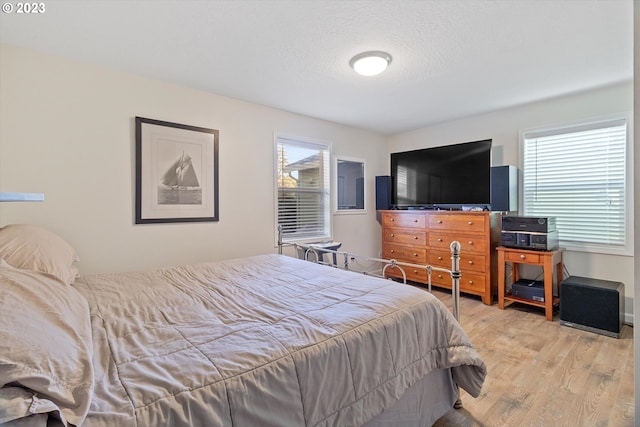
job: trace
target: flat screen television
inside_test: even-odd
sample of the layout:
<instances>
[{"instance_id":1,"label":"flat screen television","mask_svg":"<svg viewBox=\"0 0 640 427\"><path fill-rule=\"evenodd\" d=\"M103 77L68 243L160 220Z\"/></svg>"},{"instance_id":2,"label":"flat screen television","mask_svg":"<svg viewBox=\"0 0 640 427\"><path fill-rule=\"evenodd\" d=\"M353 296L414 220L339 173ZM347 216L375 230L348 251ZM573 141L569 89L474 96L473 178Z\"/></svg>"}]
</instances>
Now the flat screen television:
<instances>
[{"instance_id":1,"label":"flat screen television","mask_svg":"<svg viewBox=\"0 0 640 427\"><path fill-rule=\"evenodd\" d=\"M492 139L394 153L391 154L392 198L392 206L397 209L438 209L460 209L464 206L488 208L490 204L491 156Z\"/></svg>"}]
</instances>

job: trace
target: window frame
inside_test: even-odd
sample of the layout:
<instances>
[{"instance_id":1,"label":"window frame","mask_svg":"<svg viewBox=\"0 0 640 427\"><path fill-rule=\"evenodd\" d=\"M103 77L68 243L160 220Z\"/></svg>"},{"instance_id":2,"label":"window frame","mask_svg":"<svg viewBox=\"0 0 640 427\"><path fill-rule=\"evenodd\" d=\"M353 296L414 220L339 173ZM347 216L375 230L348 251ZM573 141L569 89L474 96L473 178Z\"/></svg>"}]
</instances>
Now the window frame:
<instances>
[{"instance_id":1,"label":"window frame","mask_svg":"<svg viewBox=\"0 0 640 427\"><path fill-rule=\"evenodd\" d=\"M560 246L571 251L590 253L596 253L612 255L633 256L634 252L633 241L634 218L633 195L633 122L631 118L631 114L627 112L597 117L581 120L520 130L519 137L520 164L522 165L522 178L519 185L520 196L520 210L526 217L527 213L525 186L525 140L529 135L542 134L557 134L577 132L589 128L606 127L607 123L614 127L616 121L623 121L626 126L624 166L624 206L623 211L624 217L624 243L620 245L608 245L595 242L574 243L569 241L563 241L562 230L559 230Z\"/></svg>"},{"instance_id":2,"label":"window frame","mask_svg":"<svg viewBox=\"0 0 640 427\"><path fill-rule=\"evenodd\" d=\"M276 247L278 243L279 209L279 186L278 147L281 140L287 140L303 148L316 148L325 150L326 159L323 160L325 166L323 176L326 185L324 189L320 191L324 200L324 207L323 211L324 223L324 232L314 236L292 238L287 238L283 232L282 239L282 243L306 243L333 240L332 209L332 196L333 198L331 154L332 148L331 143L321 140L284 133L278 132L274 133L273 144L273 153L274 157L273 162L274 170L273 174L274 182L274 221L275 239Z\"/></svg>"}]
</instances>

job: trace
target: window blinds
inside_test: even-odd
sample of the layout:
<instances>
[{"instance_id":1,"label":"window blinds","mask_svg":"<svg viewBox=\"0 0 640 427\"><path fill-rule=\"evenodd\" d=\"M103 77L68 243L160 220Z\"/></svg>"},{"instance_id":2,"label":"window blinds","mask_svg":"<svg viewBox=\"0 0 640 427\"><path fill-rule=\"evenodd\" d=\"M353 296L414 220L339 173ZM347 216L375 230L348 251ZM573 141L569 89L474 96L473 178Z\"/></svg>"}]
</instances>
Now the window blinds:
<instances>
[{"instance_id":1,"label":"window blinds","mask_svg":"<svg viewBox=\"0 0 640 427\"><path fill-rule=\"evenodd\" d=\"M329 147L326 145L277 137L276 147L277 155L277 223L282 226L283 241L304 240L322 240L330 237L329 158Z\"/></svg>"},{"instance_id":2,"label":"window blinds","mask_svg":"<svg viewBox=\"0 0 640 427\"><path fill-rule=\"evenodd\" d=\"M523 176L523 204L525 216L556 216L561 244L574 247L624 247L626 242L626 149L627 127L625 119L621 119L567 128L525 133L523 137L524 145Z\"/></svg>"}]
</instances>

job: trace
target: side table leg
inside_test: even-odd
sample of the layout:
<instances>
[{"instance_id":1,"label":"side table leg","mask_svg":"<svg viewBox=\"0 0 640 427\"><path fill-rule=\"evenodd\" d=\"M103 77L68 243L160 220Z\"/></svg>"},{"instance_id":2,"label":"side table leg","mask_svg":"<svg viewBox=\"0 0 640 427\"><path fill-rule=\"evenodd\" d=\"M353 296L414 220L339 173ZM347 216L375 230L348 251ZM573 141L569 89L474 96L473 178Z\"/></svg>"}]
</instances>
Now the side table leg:
<instances>
[{"instance_id":1,"label":"side table leg","mask_svg":"<svg viewBox=\"0 0 640 427\"><path fill-rule=\"evenodd\" d=\"M505 257L503 251L498 251L498 305L499 309L504 309L505 284Z\"/></svg>"},{"instance_id":2,"label":"side table leg","mask_svg":"<svg viewBox=\"0 0 640 427\"><path fill-rule=\"evenodd\" d=\"M554 266L553 257L550 253L549 255L544 257L544 284L545 306L545 310L546 320L551 321L553 320L553 274Z\"/></svg>"}]
</instances>

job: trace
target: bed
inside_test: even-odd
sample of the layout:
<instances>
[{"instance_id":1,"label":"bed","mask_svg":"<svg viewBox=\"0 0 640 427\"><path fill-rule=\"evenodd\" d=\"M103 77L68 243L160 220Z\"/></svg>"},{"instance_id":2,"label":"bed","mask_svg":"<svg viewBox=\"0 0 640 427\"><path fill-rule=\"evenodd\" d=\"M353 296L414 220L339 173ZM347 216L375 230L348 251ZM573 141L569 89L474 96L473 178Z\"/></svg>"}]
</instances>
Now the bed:
<instances>
[{"instance_id":1,"label":"bed","mask_svg":"<svg viewBox=\"0 0 640 427\"><path fill-rule=\"evenodd\" d=\"M24 238L24 227L6 226L0 232L0 424L16 425L152 426L159 425L255 426L331 426L430 425L454 406L458 386L478 397L486 374L486 367L450 311L432 294L413 287L276 254L166 268L153 271L77 276L75 252L62 239L27 225L28 234L48 235L56 260L36 263L22 260L43 257L51 247L12 244L14 235Z\"/></svg>"}]
</instances>

